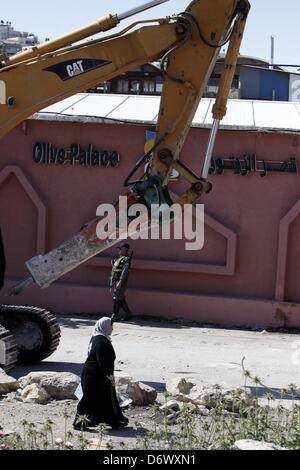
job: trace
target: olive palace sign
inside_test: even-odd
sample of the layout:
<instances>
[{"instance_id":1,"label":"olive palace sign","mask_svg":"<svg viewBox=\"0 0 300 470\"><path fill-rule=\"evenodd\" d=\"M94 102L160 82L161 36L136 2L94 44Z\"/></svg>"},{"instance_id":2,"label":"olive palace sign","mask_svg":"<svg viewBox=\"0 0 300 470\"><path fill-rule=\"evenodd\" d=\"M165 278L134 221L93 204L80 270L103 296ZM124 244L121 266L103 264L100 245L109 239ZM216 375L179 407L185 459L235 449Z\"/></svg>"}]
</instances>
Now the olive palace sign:
<instances>
[{"instance_id":1,"label":"olive palace sign","mask_svg":"<svg viewBox=\"0 0 300 470\"><path fill-rule=\"evenodd\" d=\"M229 170L233 171L234 174L242 176L246 176L252 173L258 174L262 177L266 177L270 173L297 173L298 171L297 160L293 157L288 158L290 159L279 161L271 161L259 158L254 154L247 154L240 158L233 156L226 158L213 158L211 163L210 174L220 175Z\"/></svg>"},{"instance_id":2,"label":"olive palace sign","mask_svg":"<svg viewBox=\"0 0 300 470\"><path fill-rule=\"evenodd\" d=\"M78 165L82 167L117 167L120 162L120 154L114 150L102 150L95 148L91 143L85 147L77 143L72 143L68 148L56 147L50 142L36 142L33 147L33 160L36 164L53 165L68 165L73 166ZM247 154L242 157L238 157L232 156L228 157L212 158L210 170L210 174L221 175L230 171L237 175L246 176L252 173L256 173L265 178L269 173L292 173L294 174L298 172L298 167L296 159L293 156L286 160L278 161L271 161L259 158L254 154Z\"/></svg>"},{"instance_id":3,"label":"olive palace sign","mask_svg":"<svg viewBox=\"0 0 300 470\"><path fill-rule=\"evenodd\" d=\"M120 156L118 152L113 150L101 150L96 148L91 144L85 147L77 143L72 143L68 148L56 147L50 142L42 143L44 142L38 142L34 144L32 157L34 162L38 164L53 165L70 165L72 166L79 165L83 167L117 167L120 161Z\"/></svg>"}]
</instances>

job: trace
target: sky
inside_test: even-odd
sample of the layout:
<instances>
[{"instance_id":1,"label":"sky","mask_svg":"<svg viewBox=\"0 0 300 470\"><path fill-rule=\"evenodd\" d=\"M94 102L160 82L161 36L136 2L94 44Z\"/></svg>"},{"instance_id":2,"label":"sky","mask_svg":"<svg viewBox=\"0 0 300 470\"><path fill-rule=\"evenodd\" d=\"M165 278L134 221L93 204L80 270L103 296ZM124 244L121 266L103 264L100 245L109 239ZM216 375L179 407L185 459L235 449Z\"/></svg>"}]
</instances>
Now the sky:
<instances>
[{"instance_id":1,"label":"sky","mask_svg":"<svg viewBox=\"0 0 300 470\"><path fill-rule=\"evenodd\" d=\"M10 2L6 0L1 2L0 20L11 21L15 29L30 32L39 36L40 41L44 41L45 37L53 38L89 23L108 13L121 13L144 3L149 0L111 0L107 1L93 0L54 0L43 2L36 0L15 0ZM250 0L252 7L247 24L246 30L241 49L241 54L253 56L268 60L270 59L270 36L275 35L275 64L295 64L300 66L300 50L299 46L300 38L300 0ZM190 1L183 0L171 0L166 3L156 7L133 18L152 18L164 16L183 11ZM122 27L129 23L123 22Z\"/></svg>"}]
</instances>

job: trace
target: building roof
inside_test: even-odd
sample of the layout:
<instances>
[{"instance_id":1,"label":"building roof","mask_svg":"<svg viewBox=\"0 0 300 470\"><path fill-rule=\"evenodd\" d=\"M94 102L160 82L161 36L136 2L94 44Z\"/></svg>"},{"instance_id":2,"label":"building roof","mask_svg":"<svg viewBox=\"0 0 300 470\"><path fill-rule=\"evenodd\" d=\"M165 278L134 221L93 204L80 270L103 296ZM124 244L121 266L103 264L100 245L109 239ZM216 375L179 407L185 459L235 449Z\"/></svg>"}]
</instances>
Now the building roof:
<instances>
[{"instance_id":1,"label":"building roof","mask_svg":"<svg viewBox=\"0 0 300 470\"><path fill-rule=\"evenodd\" d=\"M156 96L115 95L111 94L80 93L48 107L33 116L33 119L42 120L50 120L80 122L129 123L151 125L156 124L159 109L160 97ZM287 102L243 100L229 100L226 115L221 124L221 129L260 131L269 132L300 133L300 102ZM216 100L203 97L193 120L192 127L201 128L210 128L212 123L212 106Z\"/></svg>"}]
</instances>

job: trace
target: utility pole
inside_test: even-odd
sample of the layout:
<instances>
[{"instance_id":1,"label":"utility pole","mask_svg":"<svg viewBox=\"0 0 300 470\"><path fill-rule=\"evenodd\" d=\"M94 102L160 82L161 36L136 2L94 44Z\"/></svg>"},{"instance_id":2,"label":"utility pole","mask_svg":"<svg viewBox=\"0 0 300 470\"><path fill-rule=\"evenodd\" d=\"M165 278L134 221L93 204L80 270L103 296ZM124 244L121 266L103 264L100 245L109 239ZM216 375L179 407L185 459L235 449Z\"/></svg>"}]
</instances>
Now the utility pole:
<instances>
[{"instance_id":1,"label":"utility pole","mask_svg":"<svg viewBox=\"0 0 300 470\"><path fill-rule=\"evenodd\" d=\"M275 42L275 38L272 34L271 39L271 57L270 61L271 67L269 68L273 69L274 62Z\"/></svg>"}]
</instances>

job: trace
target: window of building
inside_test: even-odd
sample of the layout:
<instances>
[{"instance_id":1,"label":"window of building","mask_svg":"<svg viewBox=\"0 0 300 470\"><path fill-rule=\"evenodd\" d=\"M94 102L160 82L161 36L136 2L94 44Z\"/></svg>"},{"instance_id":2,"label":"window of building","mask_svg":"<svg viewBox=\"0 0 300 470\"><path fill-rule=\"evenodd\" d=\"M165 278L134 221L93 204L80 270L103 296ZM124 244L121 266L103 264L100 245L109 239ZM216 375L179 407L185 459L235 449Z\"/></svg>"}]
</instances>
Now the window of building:
<instances>
[{"instance_id":1,"label":"window of building","mask_svg":"<svg viewBox=\"0 0 300 470\"><path fill-rule=\"evenodd\" d=\"M119 79L117 83L117 93L124 94L128 94L129 90L129 81L124 79Z\"/></svg>"},{"instance_id":2,"label":"window of building","mask_svg":"<svg viewBox=\"0 0 300 470\"><path fill-rule=\"evenodd\" d=\"M142 91L142 81L140 80L132 80L130 83L130 90L129 88L130 93L135 94L140 94Z\"/></svg>"},{"instance_id":3,"label":"window of building","mask_svg":"<svg viewBox=\"0 0 300 470\"><path fill-rule=\"evenodd\" d=\"M156 89L155 88L155 81L153 80L144 80L143 83L143 92L146 94L151 94L155 93Z\"/></svg>"}]
</instances>

